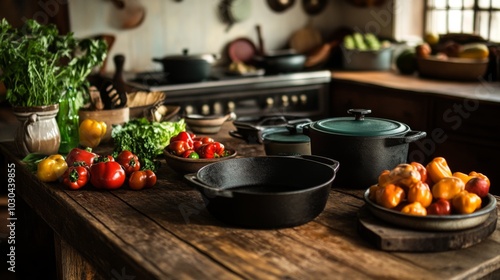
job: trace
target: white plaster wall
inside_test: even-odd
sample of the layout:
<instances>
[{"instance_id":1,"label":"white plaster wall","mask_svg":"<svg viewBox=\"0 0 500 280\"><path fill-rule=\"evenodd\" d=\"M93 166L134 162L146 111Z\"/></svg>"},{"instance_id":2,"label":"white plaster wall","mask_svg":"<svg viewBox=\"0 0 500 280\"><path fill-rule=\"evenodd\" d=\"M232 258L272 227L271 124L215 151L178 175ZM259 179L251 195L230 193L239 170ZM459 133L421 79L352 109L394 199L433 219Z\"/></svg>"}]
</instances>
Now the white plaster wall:
<instances>
[{"instance_id":1,"label":"white plaster wall","mask_svg":"<svg viewBox=\"0 0 500 280\"><path fill-rule=\"evenodd\" d=\"M221 53L230 41L241 36L248 37L257 44L257 37L255 29L256 24L261 24L266 49L271 50L285 47L293 32L304 26L311 20L313 25L321 32L324 38L328 38L337 27L344 25L353 27L365 31L375 31L384 36L392 36L392 19L385 20L382 16L388 12L390 5L377 8L362 9L350 6L343 0L329 0L327 7L321 14L314 16L307 15L302 9L301 0L296 0L294 6L282 13L275 13L268 6L266 0L252 0L251 16L246 21L236 24L226 33L226 26L218 18L216 10L220 0L185 0L178 2L171 0L138 0L146 7L146 17L142 25L134 29L124 30L117 30L111 23L116 11L110 0L68 0L71 28L77 37L85 37L103 33L116 35L116 41L109 55L111 57L118 53L124 54L126 58L125 71L140 71L161 70L161 65L152 61L152 57L161 57L167 55L180 54L183 48L188 48L191 53ZM106 71L113 71L114 67L112 63L108 63ZM372 30L373 26L381 28Z\"/></svg>"}]
</instances>

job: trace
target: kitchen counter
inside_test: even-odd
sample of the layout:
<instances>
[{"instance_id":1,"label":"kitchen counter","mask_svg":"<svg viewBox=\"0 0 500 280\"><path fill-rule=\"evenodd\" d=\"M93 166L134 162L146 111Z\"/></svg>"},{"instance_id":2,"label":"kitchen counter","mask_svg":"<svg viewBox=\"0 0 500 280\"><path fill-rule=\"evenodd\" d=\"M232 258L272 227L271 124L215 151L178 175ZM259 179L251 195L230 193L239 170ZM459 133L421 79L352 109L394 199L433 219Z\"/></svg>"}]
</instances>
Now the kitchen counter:
<instances>
[{"instance_id":1,"label":"kitchen counter","mask_svg":"<svg viewBox=\"0 0 500 280\"><path fill-rule=\"evenodd\" d=\"M468 98L495 103L500 103L500 82L486 82L485 80L474 82L437 80L433 79L419 77L417 74L413 75L401 75L392 71L341 71L331 70L333 83L334 85L336 81L349 81L358 83L367 84L411 92L415 92L419 93L454 97L459 98Z\"/></svg>"},{"instance_id":2,"label":"kitchen counter","mask_svg":"<svg viewBox=\"0 0 500 280\"><path fill-rule=\"evenodd\" d=\"M57 274L60 279L173 279L313 279L339 278L360 279L474 279L500 276L500 223L497 223L495 232L483 242L468 248L438 253L410 253L381 251L359 235L358 228L358 216L364 204L363 191L333 188L324 211L314 220L304 225L286 229L262 230L243 229L227 225L215 219L206 211L199 193L184 182L183 177L172 171L164 162L158 173L158 184L151 189L140 191L121 189L113 191L99 191L90 187L76 191L65 190L59 183L43 184L23 166L11 143L0 143L0 150L15 175L17 228L16 226L16 271L24 276L39 275L37 263L53 259L57 266ZM263 147L230 137L227 132L234 128L231 123L226 123L220 133L212 137L237 150L240 156L259 156L264 154ZM112 147L101 146L94 152L107 153ZM46 250L35 250L40 245L45 246Z\"/></svg>"}]
</instances>

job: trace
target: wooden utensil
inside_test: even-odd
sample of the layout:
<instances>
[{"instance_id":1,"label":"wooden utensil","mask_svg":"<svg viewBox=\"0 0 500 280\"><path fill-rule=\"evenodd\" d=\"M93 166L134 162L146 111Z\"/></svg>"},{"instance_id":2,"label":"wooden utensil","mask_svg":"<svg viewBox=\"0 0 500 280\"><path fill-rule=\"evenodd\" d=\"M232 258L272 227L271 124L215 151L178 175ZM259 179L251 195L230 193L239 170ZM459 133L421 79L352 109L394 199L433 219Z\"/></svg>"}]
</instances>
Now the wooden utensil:
<instances>
[{"instance_id":1,"label":"wooden utensil","mask_svg":"<svg viewBox=\"0 0 500 280\"><path fill-rule=\"evenodd\" d=\"M124 78L123 77L123 68L125 60L124 55L114 55L114 61L116 70L112 81L106 81L100 89L100 93L102 101L104 104L104 109L113 109L122 108L126 106L127 102L127 97Z\"/></svg>"}]
</instances>

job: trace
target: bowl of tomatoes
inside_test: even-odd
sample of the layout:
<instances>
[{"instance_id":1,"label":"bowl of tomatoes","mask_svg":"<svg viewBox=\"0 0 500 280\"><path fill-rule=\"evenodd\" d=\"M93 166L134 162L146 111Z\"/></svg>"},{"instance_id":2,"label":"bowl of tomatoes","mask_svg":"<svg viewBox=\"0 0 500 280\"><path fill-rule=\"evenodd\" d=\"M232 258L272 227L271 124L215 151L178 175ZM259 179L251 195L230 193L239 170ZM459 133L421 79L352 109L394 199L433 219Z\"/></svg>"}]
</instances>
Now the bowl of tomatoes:
<instances>
[{"instance_id":1,"label":"bowl of tomatoes","mask_svg":"<svg viewBox=\"0 0 500 280\"><path fill-rule=\"evenodd\" d=\"M192 133L184 131L171 138L169 145L165 147L163 151L166 161L170 168L179 173L183 174L194 173L203 167L209 164L237 157L237 153L235 150L226 148L222 143L217 141L211 137L199 137Z\"/></svg>"}]
</instances>

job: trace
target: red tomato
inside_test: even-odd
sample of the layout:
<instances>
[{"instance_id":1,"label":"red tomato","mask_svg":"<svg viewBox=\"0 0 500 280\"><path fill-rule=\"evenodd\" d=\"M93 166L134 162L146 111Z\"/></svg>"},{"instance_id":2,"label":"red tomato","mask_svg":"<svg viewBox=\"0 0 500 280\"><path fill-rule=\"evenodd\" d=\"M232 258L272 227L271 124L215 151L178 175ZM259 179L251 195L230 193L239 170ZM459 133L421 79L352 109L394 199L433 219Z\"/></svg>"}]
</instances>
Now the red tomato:
<instances>
[{"instance_id":1,"label":"red tomato","mask_svg":"<svg viewBox=\"0 0 500 280\"><path fill-rule=\"evenodd\" d=\"M170 143L168 147L168 149L176 155L178 156L182 156L183 153L188 150L191 150L192 148L186 141L178 140L180 141L175 141Z\"/></svg>"},{"instance_id":2,"label":"red tomato","mask_svg":"<svg viewBox=\"0 0 500 280\"><path fill-rule=\"evenodd\" d=\"M70 166L65 172L63 175L63 184L69 188L74 190L79 189L85 186L90 179L90 174L89 167L85 165L73 165L75 166ZM81 163L84 164L86 163Z\"/></svg>"},{"instance_id":3,"label":"red tomato","mask_svg":"<svg viewBox=\"0 0 500 280\"><path fill-rule=\"evenodd\" d=\"M115 160L120 164L122 165L125 171L126 175L130 175L132 172L140 170L140 162L137 156L130 151L126 150L124 150L117 156Z\"/></svg>"},{"instance_id":4,"label":"red tomato","mask_svg":"<svg viewBox=\"0 0 500 280\"><path fill-rule=\"evenodd\" d=\"M94 187L98 188L107 189L111 190L120 188L124 184L126 177L125 171L123 168L118 162L112 161L105 161L103 162L98 162L93 164L90 169L91 177L91 183Z\"/></svg>"},{"instance_id":5,"label":"red tomato","mask_svg":"<svg viewBox=\"0 0 500 280\"><path fill-rule=\"evenodd\" d=\"M178 134L170 139L170 142L181 141L185 141L190 148L193 148L193 140L191 134L185 131L183 131Z\"/></svg>"},{"instance_id":6,"label":"red tomato","mask_svg":"<svg viewBox=\"0 0 500 280\"><path fill-rule=\"evenodd\" d=\"M141 171L136 171L131 174L128 183L130 188L134 190L140 190L144 188L149 188L153 187L156 183L157 179L156 175L153 171L149 170L139 170Z\"/></svg>"}]
</instances>

